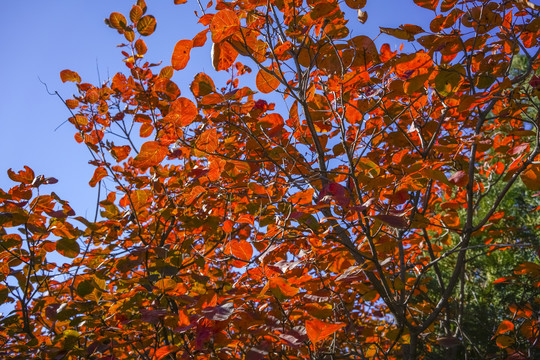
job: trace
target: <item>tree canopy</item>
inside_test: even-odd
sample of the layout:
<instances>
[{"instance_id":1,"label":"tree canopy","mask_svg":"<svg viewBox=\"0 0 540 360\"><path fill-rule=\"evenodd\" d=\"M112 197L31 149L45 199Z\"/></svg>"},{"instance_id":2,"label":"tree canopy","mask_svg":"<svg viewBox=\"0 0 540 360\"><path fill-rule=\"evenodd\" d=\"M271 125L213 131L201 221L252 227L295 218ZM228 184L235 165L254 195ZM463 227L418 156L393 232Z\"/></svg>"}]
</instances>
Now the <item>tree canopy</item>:
<instances>
[{"instance_id":1,"label":"tree canopy","mask_svg":"<svg viewBox=\"0 0 540 360\"><path fill-rule=\"evenodd\" d=\"M105 23L118 32L126 69L101 84L85 83L75 70L62 70L60 78L74 86L76 94L65 100L76 141L89 149L95 170L89 184L100 189L95 217L77 216L67 202L45 188L58 180L27 168L7 172L16 185L0 192L0 300L14 310L0 318L1 356L6 359L380 359L478 358L527 359L540 355L540 278L538 220L540 181L540 75L540 7L528 1L416 0L410 4L433 11L428 28L406 23L396 28L381 27L377 39L358 34L368 19L365 0L277 0L199 1L198 21L206 28L191 39L179 39L163 63L149 63L145 38L153 34L159 21L143 0L137 0L127 14L113 12ZM202 71L189 80L183 72L195 51L208 51L215 70L227 73L229 80L221 84ZM396 39L407 44L396 50L388 42ZM188 81L191 94L181 92L179 84ZM180 7L188 0L174 0Z\"/></svg>"}]
</instances>

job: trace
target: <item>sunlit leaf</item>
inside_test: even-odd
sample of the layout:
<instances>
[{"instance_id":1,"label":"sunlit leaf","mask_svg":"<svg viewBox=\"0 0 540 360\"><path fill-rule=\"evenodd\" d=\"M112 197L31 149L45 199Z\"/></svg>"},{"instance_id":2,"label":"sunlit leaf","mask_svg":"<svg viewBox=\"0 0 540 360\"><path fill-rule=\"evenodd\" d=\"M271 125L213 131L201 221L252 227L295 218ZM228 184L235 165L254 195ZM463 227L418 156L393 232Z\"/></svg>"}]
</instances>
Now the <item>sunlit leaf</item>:
<instances>
[{"instance_id":1,"label":"sunlit leaf","mask_svg":"<svg viewBox=\"0 0 540 360\"><path fill-rule=\"evenodd\" d=\"M143 36L148 36L150 35L155 31L156 27L156 19L151 15L146 15L139 19L139 20L137 24L137 31Z\"/></svg>"},{"instance_id":2,"label":"sunlit leaf","mask_svg":"<svg viewBox=\"0 0 540 360\"><path fill-rule=\"evenodd\" d=\"M192 40L181 40L176 43L174 48L171 60L172 65L175 70L179 70L184 69L189 61L190 57L190 52L193 45Z\"/></svg>"},{"instance_id":3,"label":"sunlit leaf","mask_svg":"<svg viewBox=\"0 0 540 360\"><path fill-rule=\"evenodd\" d=\"M314 345L319 342L331 335L345 326L345 323L329 323L313 318L315 319L305 321L306 331L308 336L310 340Z\"/></svg>"},{"instance_id":4,"label":"sunlit leaf","mask_svg":"<svg viewBox=\"0 0 540 360\"><path fill-rule=\"evenodd\" d=\"M56 243L56 250L62 255L69 258L74 258L78 256L80 252L80 247L76 239L66 238L61 238L63 239L59 239Z\"/></svg>"},{"instance_id":5,"label":"sunlit leaf","mask_svg":"<svg viewBox=\"0 0 540 360\"><path fill-rule=\"evenodd\" d=\"M275 76L271 74L265 69L260 69L257 74L256 79L256 83L257 89L263 93L270 93L276 89L277 89L280 84L280 82Z\"/></svg>"},{"instance_id":6,"label":"sunlit leaf","mask_svg":"<svg viewBox=\"0 0 540 360\"><path fill-rule=\"evenodd\" d=\"M212 42L217 43L232 35L240 29L240 21L234 11L226 9L224 9L215 14L210 25L210 29L212 34Z\"/></svg>"},{"instance_id":7,"label":"sunlit leaf","mask_svg":"<svg viewBox=\"0 0 540 360\"><path fill-rule=\"evenodd\" d=\"M63 83L67 82L67 81L80 83L81 82L81 78L80 77L76 72L69 70L62 70L60 73L60 77Z\"/></svg>"},{"instance_id":8,"label":"sunlit leaf","mask_svg":"<svg viewBox=\"0 0 540 360\"><path fill-rule=\"evenodd\" d=\"M138 167L143 170L145 170L149 167L157 165L165 158L168 152L168 148L155 141L148 141L142 145L139 154L135 158L133 162L134 166Z\"/></svg>"},{"instance_id":9,"label":"sunlit leaf","mask_svg":"<svg viewBox=\"0 0 540 360\"><path fill-rule=\"evenodd\" d=\"M178 346L174 345L167 345L159 348L155 353L155 359L157 360L161 360L163 359L172 353L178 351L180 348Z\"/></svg>"},{"instance_id":10,"label":"sunlit leaf","mask_svg":"<svg viewBox=\"0 0 540 360\"><path fill-rule=\"evenodd\" d=\"M93 176L89 183L89 184L91 187L95 187L99 181L100 181L105 177L107 176L107 172L106 168L102 167L98 167L94 172Z\"/></svg>"}]
</instances>

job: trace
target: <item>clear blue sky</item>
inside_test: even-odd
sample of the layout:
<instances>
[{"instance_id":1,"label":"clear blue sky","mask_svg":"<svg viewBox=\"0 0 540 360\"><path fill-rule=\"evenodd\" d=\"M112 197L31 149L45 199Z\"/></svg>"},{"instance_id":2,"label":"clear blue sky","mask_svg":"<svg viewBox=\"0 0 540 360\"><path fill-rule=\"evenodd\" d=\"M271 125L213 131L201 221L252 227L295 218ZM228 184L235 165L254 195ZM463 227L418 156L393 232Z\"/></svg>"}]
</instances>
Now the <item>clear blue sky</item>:
<instances>
[{"instance_id":1,"label":"clear blue sky","mask_svg":"<svg viewBox=\"0 0 540 360\"><path fill-rule=\"evenodd\" d=\"M27 1L10 1L3 4L4 17L0 24L2 59L0 74L4 84L0 89L0 187L7 191L13 184L5 172L10 168L17 170L28 164L38 174L56 177L60 182L55 185L49 185L42 190L53 191L71 203L78 215L91 216L95 208L96 189L88 186L94 168L86 163L90 158L87 148L73 140L74 130L72 125L67 123L55 131L57 127L69 117L69 113L57 97L49 96L37 77L47 84L50 91L57 91L65 98L69 98L75 91L74 85L60 82L59 72L65 68L79 72L84 82L98 84L98 67L102 82L119 71L126 72L127 68L122 64L120 50L115 46L123 41L123 37L105 25L103 21L114 10L126 15L134 1L91 0L31 0ZM197 23L192 11L198 10L197 0L188 0L188 4L175 6L172 0L147 0L148 12L157 18L157 31L147 39L149 61L156 62L162 59L164 65L170 64L170 58L175 42L181 39L190 39L203 28ZM429 11L415 6L412 0L369 0L366 9L369 16L367 23L363 25L354 20L355 13L351 13L352 36L361 35L377 36L378 26L393 27L406 23L425 25L426 19L432 16ZM209 47L193 49L191 62L186 69L174 76L183 91L183 96L190 97L189 91L184 91L196 73L203 71L214 77L218 87L223 85L211 67ZM386 36L376 43L388 42L395 47L401 42Z\"/></svg>"}]
</instances>

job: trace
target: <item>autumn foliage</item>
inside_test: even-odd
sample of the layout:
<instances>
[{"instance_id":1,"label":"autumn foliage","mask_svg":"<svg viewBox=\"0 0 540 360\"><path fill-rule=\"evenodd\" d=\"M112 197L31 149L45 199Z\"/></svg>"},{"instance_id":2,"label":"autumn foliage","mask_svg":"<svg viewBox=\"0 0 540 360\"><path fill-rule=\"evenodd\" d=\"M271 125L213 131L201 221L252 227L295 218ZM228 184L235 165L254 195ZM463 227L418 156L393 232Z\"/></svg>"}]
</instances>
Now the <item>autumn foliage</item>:
<instances>
[{"instance_id":1,"label":"autumn foliage","mask_svg":"<svg viewBox=\"0 0 540 360\"><path fill-rule=\"evenodd\" d=\"M74 84L76 95L65 101L77 141L90 150L95 171L88 184L100 188L99 217L77 217L67 202L45 188L55 180L27 169L8 172L16 186L0 193L0 299L14 310L0 318L1 357L5 359L406 359L461 356L473 348L463 325L463 292L471 278L465 275L471 251L479 248L483 257L499 251L526 251L518 237L505 236L513 230L500 227L507 211L500 206L509 190L521 183L534 193L540 190L540 118L538 114L540 34L539 7L527 1L415 0L413 4L433 11L429 29L407 23L395 28L381 27L377 40L361 34L366 0L251 0L203 2L197 14L204 30L191 39L179 39L162 65L147 63L145 37L153 35L157 21L143 0L138 0L127 14L113 13L105 22L119 33L126 70L102 84L85 83L75 71L63 70L60 79ZM539 296L507 304L507 315L496 329L486 329L495 350L489 356L502 359L525 359L540 355ZM181 93L179 84L189 78L182 72L196 51L211 56L214 70L227 72L230 80L217 85L210 74L198 73L190 81L190 93ZM527 281L536 290L540 285L539 257L514 265L515 271L492 283ZM514 57L526 56L527 68L517 76L510 71Z\"/></svg>"}]
</instances>

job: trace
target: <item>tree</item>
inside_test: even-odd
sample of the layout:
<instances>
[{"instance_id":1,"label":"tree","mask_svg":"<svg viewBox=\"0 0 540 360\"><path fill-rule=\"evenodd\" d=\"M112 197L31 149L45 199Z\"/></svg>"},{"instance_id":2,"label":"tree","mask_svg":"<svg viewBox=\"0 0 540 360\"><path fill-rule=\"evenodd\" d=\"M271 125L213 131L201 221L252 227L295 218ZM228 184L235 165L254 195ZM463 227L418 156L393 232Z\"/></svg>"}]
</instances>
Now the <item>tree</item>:
<instances>
[{"instance_id":1,"label":"tree","mask_svg":"<svg viewBox=\"0 0 540 360\"><path fill-rule=\"evenodd\" d=\"M14 305L14 310L1 320L4 358L139 359L303 359L411 359L435 357L444 348L461 348L469 342L462 330L467 303L460 288L475 285L475 276L466 276L469 257L516 248L515 239L503 237L509 208L501 207L506 195L521 182L532 191L540 190L538 112L529 111L540 88L539 69L539 7L526 1L413 1L435 13L428 30L408 23L397 28L381 28L381 33L410 42L417 51L394 51L385 43L379 46L367 36L350 36L352 11L363 23L365 1L256 0L202 4L199 22L207 27L194 38L178 40L168 67L147 63L144 37L152 34L157 24L143 0L138 0L127 16L114 12L105 22L124 36L123 55L128 70L99 85L86 84L74 70L62 70L61 79L76 84L77 94L64 102L71 112L76 141L89 147L95 172L89 184L100 188L99 213L93 220L75 216L68 203L41 189L56 179L34 174L30 168L8 174L18 185L1 194L2 300ZM528 305L514 306L523 339L517 342L509 334L518 328L506 319L492 334L501 359L538 355L540 325L531 308L539 299L533 292ZM205 41L211 41L213 67L231 76L221 90L207 73L197 73L190 87L192 98L183 97L172 76L188 64L191 51L204 50ZM519 266L519 274L533 279L528 286L538 289L538 257ZM519 53L527 58L527 67L516 77L509 66ZM283 102L276 105L263 100L264 94L276 94ZM51 260L57 252L72 261L59 265ZM255 75L256 89L240 85Z\"/></svg>"}]
</instances>

